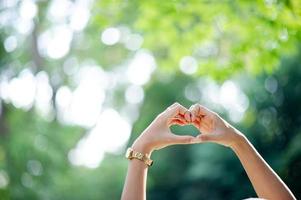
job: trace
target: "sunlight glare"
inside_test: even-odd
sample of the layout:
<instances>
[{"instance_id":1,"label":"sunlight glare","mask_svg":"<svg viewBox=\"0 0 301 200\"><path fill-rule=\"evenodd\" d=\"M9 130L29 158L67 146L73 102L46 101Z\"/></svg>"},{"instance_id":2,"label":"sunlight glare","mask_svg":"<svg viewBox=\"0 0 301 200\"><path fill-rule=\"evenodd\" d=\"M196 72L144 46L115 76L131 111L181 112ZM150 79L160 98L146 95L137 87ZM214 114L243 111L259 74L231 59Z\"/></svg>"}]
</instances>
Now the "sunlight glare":
<instances>
[{"instance_id":1,"label":"sunlight glare","mask_svg":"<svg viewBox=\"0 0 301 200\"><path fill-rule=\"evenodd\" d=\"M71 28L75 31L79 31L83 30L86 26L88 22L90 17L90 13L88 9L89 8L86 8L82 5L81 4L77 4L74 8L71 16L70 23Z\"/></svg>"},{"instance_id":2,"label":"sunlight glare","mask_svg":"<svg viewBox=\"0 0 301 200\"><path fill-rule=\"evenodd\" d=\"M5 39L4 43L4 47L6 51L7 52L9 53L13 51L17 48L17 39L16 37L11 35L10 37L9 35L9 37Z\"/></svg>"},{"instance_id":3,"label":"sunlight glare","mask_svg":"<svg viewBox=\"0 0 301 200\"><path fill-rule=\"evenodd\" d=\"M7 173L5 173L7 172L1 169L0 172L0 188L6 188L9 183L9 178Z\"/></svg>"},{"instance_id":4,"label":"sunlight glare","mask_svg":"<svg viewBox=\"0 0 301 200\"><path fill-rule=\"evenodd\" d=\"M12 22L13 24L13 25L18 32L25 35L30 33L33 30L34 24L33 25L33 20L30 20L22 18L18 18L16 19Z\"/></svg>"},{"instance_id":5,"label":"sunlight glare","mask_svg":"<svg viewBox=\"0 0 301 200\"><path fill-rule=\"evenodd\" d=\"M38 42L39 52L40 52L45 56L47 56L54 59L58 59L63 57L69 52L70 48L70 44L72 40L73 36L73 33L70 28L69 28L65 25L61 25L51 28L46 31L39 37Z\"/></svg>"},{"instance_id":6,"label":"sunlight glare","mask_svg":"<svg viewBox=\"0 0 301 200\"><path fill-rule=\"evenodd\" d=\"M156 68L156 63L154 57L148 52L144 50L139 50L135 55L128 67L126 75L127 75L129 81L134 84L139 85L143 85L147 83L150 79L153 72Z\"/></svg>"},{"instance_id":7,"label":"sunlight glare","mask_svg":"<svg viewBox=\"0 0 301 200\"><path fill-rule=\"evenodd\" d=\"M220 103L224 108L228 110L230 119L235 122L239 122L242 118L249 105L249 101L247 97L233 81L227 81L221 86L220 91Z\"/></svg>"},{"instance_id":8,"label":"sunlight glare","mask_svg":"<svg viewBox=\"0 0 301 200\"><path fill-rule=\"evenodd\" d=\"M69 154L69 159L72 164L77 165L82 165L90 168L94 168L98 167L104 156L104 152L115 153L119 153L127 142L130 136L131 130L131 126L116 110L112 109L106 109L101 114L95 127L83 138L79 142L75 149L71 150Z\"/></svg>"},{"instance_id":9,"label":"sunlight glare","mask_svg":"<svg viewBox=\"0 0 301 200\"><path fill-rule=\"evenodd\" d=\"M12 79L7 86L9 87L7 88L9 99L15 107L20 108L27 110L31 108L33 104L35 96L36 88L36 83L35 78L31 71L27 70L29 69L24 69L19 75L19 76Z\"/></svg>"},{"instance_id":10,"label":"sunlight glare","mask_svg":"<svg viewBox=\"0 0 301 200\"><path fill-rule=\"evenodd\" d=\"M35 105L39 114L44 117L48 118L52 110L52 99L53 91L51 86L50 86L48 74L44 71L40 71L36 76L36 90Z\"/></svg>"},{"instance_id":11,"label":"sunlight glare","mask_svg":"<svg viewBox=\"0 0 301 200\"><path fill-rule=\"evenodd\" d=\"M70 15L71 9L73 4L72 1L68 0L52 0L50 3L50 5L47 14L47 18L51 21L55 23L55 22L59 22L63 20L69 15Z\"/></svg>"},{"instance_id":12,"label":"sunlight glare","mask_svg":"<svg viewBox=\"0 0 301 200\"><path fill-rule=\"evenodd\" d=\"M143 37L139 34L129 34L126 38L124 42L125 43L125 47L130 50L133 51L134 51L138 50L141 46L143 42Z\"/></svg>"},{"instance_id":13,"label":"sunlight glare","mask_svg":"<svg viewBox=\"0 0 301 200\"><path fill-rule=\"evenodd\" d=\"M60 110L59 115L62 122L74 124L89 128L90 127L94 126L100 113L101 113L102 105L105 99L105 90L109 82L107 75L99 66L82 66L74 80L78 85L73 92L65 86L58 90L56 98L56 102Z\"/></svg>"},{"instance_id":14,"label":"sunlight glare","mask_svg":"<svg viewBox=\"0 0 301 200\"><path fill-rule=\"evenodd\" d=\"M184 73L189 75L194 74L197 70L197 62L195 58L191 56L186 56L182 58L180 62L180 70Z\"/></svg>"},{"instance_id":15,"label":"sunlight glare","mask_svg":"<svg viewBox=\"0 0 301 200\"><path fill-rule=\"evenodd\" d=\"M60 113L64 113L69 107L71 103L72 97L72 93L68 86L62 86L56 91L55 101L57 108Z\"/></svg>"},{"instance_id":16,"label":"sunlight glare","mask_svg":"<svg viewBox=\"0 0 301 200\"><path fill-rule=\"evenodd\" d=\"M119 29L114 27L111 27L106 29L102 32L101 39L104 44L105 44L110 46L115 44L120 41L121 34Z\"/></svg>"},{"instance_id":17,"label":"sunlight glare","mask_svg":"<svg viewBox=\"0 0 301 200\"><path fill-rule=\"evenodd\" d=\"M21 0L20 9L19 7L20 16L25 19L28 20L29 20L33 19L36 15L38 11L38 8L35 3L31 0L23 0L22 2Z\"/></svg>"},{"instance_id":18,"label":"sunlight glare","mask_svg":"<svg viewBox=\"0 0 301 200\"><path fill-rule=\"evenodd\" d=\"M134 85L130 85L132 86L129 86L126 90L125 94L126 100L128 103L134 104L141 103L143 101L144 95L144 91L142 87L140 86Z\"/></svg>"}]
</instances>

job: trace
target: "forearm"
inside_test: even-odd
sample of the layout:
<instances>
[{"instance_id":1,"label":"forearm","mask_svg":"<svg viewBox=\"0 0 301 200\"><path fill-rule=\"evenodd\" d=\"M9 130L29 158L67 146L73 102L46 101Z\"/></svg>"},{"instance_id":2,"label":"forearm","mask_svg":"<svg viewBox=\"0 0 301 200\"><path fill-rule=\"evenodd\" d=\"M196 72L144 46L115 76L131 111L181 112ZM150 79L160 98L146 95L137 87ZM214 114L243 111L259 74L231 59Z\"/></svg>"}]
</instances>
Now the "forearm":
<instances>
[{"instance_id":1,"label":"forearm","mask_svg":"<svg viewBox=\"0 0 301 200\"><path fill-rule=\"evenodd\" d=\"M130 161L129 162L128 171L121 199L124 200L145 200L146 198L146 186L147 174L148 168L146 164L138 160L134 159Z\"/></svg>"},{"instance_id":2,"label":"forearm","mask_svg":"<svg viewBox=\"0 0 301 200\"><path fill-rule=\"evenodd\" d=\"M121 200L146 200L146 187L147 179L148 167L145 163L140 160L134 159L133 159L129 161L127 175L124 186L122 195ZM152 153L152 148L149 147L143 143L139 142L136 141L132 146L132 148L136 151L140 152L149 156L150 157Z\"/></svg>"},{"instance_id":3,"label":"forearm","mask_svg":"<svg viewBox=\"0 0 301 200\"><path fill-rule=\"evenodd\" d=\"M294 195L293 195L289 189L281 179L265 161L256 150L246 137L242 136L238 136L240 137L237 141L232 147L233 151L235 152L242 164L256 192L259 197L262 198L275 200L279 199L280 200L288 200L295 199Z\"/></svg>"}]
</instances>

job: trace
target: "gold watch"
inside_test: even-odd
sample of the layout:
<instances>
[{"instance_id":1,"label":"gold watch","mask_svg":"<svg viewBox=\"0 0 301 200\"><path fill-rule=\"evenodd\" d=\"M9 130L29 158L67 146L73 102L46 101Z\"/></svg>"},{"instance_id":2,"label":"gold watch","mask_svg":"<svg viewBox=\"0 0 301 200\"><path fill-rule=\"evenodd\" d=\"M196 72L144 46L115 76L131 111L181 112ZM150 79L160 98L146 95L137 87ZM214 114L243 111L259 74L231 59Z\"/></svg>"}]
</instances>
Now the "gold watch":
<instances>
[{"instance_id":1,"label":"gold watch","mask_svg":"<svg viewBox=\"0 0 301 200\"><path fill-rule=\"evenodd\" d=\"M125 157L130 160L135 159L137 159L144 162L147 166L152 166L153 162L154 161L150 159L147 154L142 154L144 153L138 152L136 151L131 148L128 148L126 152L126 153Z\"/></svg>"}]
</instances>

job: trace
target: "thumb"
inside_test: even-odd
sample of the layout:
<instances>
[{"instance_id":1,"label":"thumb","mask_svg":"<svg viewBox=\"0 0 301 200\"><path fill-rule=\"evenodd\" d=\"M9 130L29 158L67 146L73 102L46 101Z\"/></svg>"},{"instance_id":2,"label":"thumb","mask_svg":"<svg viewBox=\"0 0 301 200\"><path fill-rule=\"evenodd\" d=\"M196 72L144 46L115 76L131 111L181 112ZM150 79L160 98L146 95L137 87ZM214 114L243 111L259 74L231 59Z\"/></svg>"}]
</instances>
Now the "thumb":
<instances>
[{"instance_id":1,"label":"thumb","mask_svg":"<svg viewBox=\"0 0 301 200\"><path fill-rule=\"evenodd\" d=\"M176 144L189 144L193 143L193 142L195 139L195 137L190 135L173 135L173 143Z\"/></svg>"},{"instance_id":2,"label":"thumb","mask_svg":"<svg viewBox=\"0 0 301 200\"><path fill-rule=\"evenodd\" d=\"M200 142L215 142L217 139L215 135L211 134L201 134L197 136L197 140Z\"/></svg>"}]
</instances>

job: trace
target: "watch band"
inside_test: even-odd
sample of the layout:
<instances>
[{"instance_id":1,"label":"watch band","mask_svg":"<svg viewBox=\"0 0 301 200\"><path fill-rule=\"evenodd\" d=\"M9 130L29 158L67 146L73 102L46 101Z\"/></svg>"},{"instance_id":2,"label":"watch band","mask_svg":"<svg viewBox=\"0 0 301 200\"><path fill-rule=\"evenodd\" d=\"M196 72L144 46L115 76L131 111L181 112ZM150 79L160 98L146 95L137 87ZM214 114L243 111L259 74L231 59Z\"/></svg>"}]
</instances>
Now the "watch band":
<instances>
[{"instance_id":1,"label":"watch band","mask_svg":"<svg viewBox=\"0 0 301 200\"><path fill-rule=\"evenodd\" d=\"M152 166L153 162L154 161L150 159L147 154L144 154L140 152L136 151L131 148L128 148L126 153L125 157L130 160L135 159L137 159L143 162L148 166Z\"/></svg>"}]
</instances>

